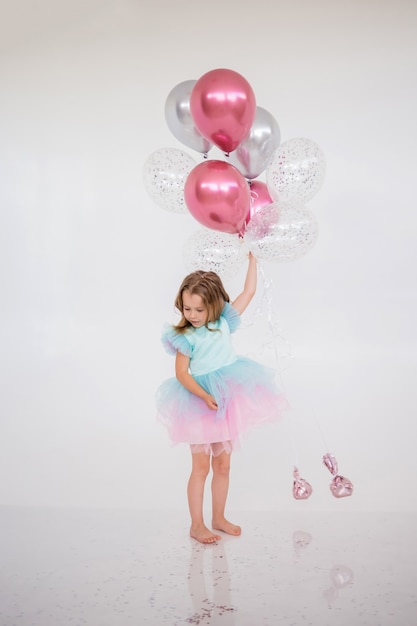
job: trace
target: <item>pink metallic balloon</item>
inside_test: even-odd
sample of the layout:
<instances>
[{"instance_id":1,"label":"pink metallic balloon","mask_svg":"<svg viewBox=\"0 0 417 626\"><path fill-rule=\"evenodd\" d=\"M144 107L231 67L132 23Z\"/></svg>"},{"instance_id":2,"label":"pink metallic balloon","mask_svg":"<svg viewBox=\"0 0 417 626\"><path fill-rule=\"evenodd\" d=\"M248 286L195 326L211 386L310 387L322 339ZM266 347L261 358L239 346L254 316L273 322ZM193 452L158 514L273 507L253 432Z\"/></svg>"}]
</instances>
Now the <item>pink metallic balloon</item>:
<instances>
[{"instance_id":1,"label":"pink metallic balloon","mask_svg":"<svg viewBox=\"0 0 417 626\"><path fill-rule=\"evenodd\" d=\"M305 499L309 498L313 490L310 484L304 479L299 476L299 472L297 467L294 467L293 478L294 476L293 485L293 495L295 499Z\"/></svg>"},{"instance_id":2,"label":"pink metallic balloon","mask_svg":"<svg viewBox=\"0 0 417 626\"><path fill-rule=\"evenodd\" d=\"M250 206L250 191L248 182L236 168L225 161L215 160L207 160L199 164L190 171L184 186L184 197L186 205L195 219L205 226L209 228L231 234L242 233Z\"/></svg>"},{"instance_id":3,"label":"pink metallic balloon","mask_svg":"<svg viewBox=\"0 0 417 626\"><path fill-rule=\"evenodd\" d=\"M323 456L323 463L334 477L329 486L332 493L334 497L339 498L346 497L352 495L353 491L353 485L350 480L345 477L338 474L338 466L336 458L332 454L328 453Z\"/></svg>"},{"instance_id":4,"label":"pink metallic balloon","mask_svg":"<svg viewBox=\"0 0 417 626\"><path fill-rule=\"evenodd\" d=\"M276 149L266 169L266 183L275 201L282 204L305 203L315 196L323 184L326 171L326 163L324 155L321 149L314 141L304 138L293 138L287 140Z\"/></svg>"},{"instance_id":5,"label":"pink metallic balloon","mask_svg":"<svg viewBox=\"0 0 417 626\"><path fill-rule=\"evenodd\" d=\"M273 200L270 194L267 186L265 182L259 181L250 181L250 197L251 195L250 209L247 217L246 224L249 223L250 219L261 209L265 206L272 203Z\"/></svg>"},{"instance_id":6,"label":"pink metallic balloon","mask_svg":"<svg viewBox=\"0 0 417 626\"><path fill-rule=\"evenodd\" d=\"M247 80L237 72L227 69L216 69L208 72L199 78L191 92L190 101L190 110L196 127L205 138L227 153L235 150L249 132L254 121L256 110L256 102L253 90Z\"/></svg>"}]
</instances>

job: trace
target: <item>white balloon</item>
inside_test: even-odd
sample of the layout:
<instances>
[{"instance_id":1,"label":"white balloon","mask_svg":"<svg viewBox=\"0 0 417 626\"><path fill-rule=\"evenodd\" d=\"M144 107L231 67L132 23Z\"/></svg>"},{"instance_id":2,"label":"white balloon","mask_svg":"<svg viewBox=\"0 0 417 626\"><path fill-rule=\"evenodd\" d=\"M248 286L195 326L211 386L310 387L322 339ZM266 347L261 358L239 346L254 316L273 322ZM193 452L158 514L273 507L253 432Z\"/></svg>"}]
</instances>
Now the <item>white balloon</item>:
<instances>
[{"instance_id":1,"label":"white balloon","mask_svg":"<svg viewBox=\"0 0 417 626\"><path fill-rule=\"evenodd\" d=\"M312 212L302 205L288 205L282 206L277 203L273 203L261 209L254 215L247 225L244 237L249 249L258 259L277 262L295 260L307 253L314 245L318 236L318 223Z\"/></svg>"},{"instance_id":2,"label":"white balloon","mask_svg":"<svg viewBox=\"0 0 417 626\"><path fill-rule=\"evenodd\" d=\"M231 278L236 275L247 257L247 248L239 235L226 233L204 228L193 233L186 241L183 248L183 260L188 272L192 272L197 270L210 271L216 272L223 279Z\"/></svg>"},{"instance_id":3,"label":"white balloon","mask_svg":"<svg viewBox=\"0 0 417 626\"><path fill-rule=\"evenodd\" d=\"M151 153L144 164L143 173L143 178L146 190L149 195L158 206L170 212L179 213L188 213L188 209L185 204L184 195L184 185L189 173L197 164L196 160L186 153L181 150L174 148L162 148Z\"/></svg>"},{"instance_id":4,"label":"white balloon","mask_svg":"<svg viewBox=\"0 0 417 626\"><path fill-rule=\"evenodd\" d=\"M315 142L305 138L293 138L282 143L275 152L266 170L266 182L272 198L281 204L288 204L296 202L306 202L312 198L322 186L324 180L326 169L324 154Z\"/></svg>"}]
</instances>

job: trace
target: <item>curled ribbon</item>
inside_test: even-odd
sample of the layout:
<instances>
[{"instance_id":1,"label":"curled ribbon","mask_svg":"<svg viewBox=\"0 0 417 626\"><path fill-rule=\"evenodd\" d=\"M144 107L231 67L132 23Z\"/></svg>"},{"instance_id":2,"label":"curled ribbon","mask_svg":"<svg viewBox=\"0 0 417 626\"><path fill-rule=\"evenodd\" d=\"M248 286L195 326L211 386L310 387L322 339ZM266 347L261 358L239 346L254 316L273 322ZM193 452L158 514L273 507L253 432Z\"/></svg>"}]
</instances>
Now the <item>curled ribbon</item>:
<instances>
[{"instance_id":1,"label":"curled ribbon","mask_svg":"<svg viewBox=\"0 0 417 626\"><path fill-rule=\"evenodd\" d=\"M332 493L334 497L339 498L346 497L352 495L353 489L353 485L350 480L345 477L338 474L338 466L336 458L331 453L326 453L323 457L323 463L334 477L331 482L329 486Z\"/></svg>"},{"instance_id":2,"label":"curled ribbon","mask_svg":"<svg viewBox=\"0 0 417 626\"><path fill-rule=\"evenodd\" d=\"M310 484L304 479L300 477L299 472L297 467L294 467L293 478L294 476L293 485L293 494L294 498L299 500L302 499L307 499L311 494L313 490Z\"/></svg>"}]
</instances>

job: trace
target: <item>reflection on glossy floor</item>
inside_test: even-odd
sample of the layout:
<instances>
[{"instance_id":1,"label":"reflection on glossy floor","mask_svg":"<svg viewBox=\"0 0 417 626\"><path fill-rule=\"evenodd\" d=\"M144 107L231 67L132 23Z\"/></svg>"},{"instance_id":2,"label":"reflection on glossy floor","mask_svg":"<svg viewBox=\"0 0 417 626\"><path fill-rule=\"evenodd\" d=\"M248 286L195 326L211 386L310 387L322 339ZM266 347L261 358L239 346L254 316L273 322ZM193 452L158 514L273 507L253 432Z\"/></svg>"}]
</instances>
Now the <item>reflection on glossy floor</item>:
<instances>
[{"instance_id":1,"label":"reflection on glossy floor","mask_svg":"<svg viewBox=\"0 0 417 626\"><path fill-rule=\"evenodd\" d=\"M232 518L244 527L239 538L224 536L217 544L204 546L189 538L187 516L176 512L159 512L0 508L0 626L135 626L148 625L293 626L412 626L417 624L416 516L411 514L244 512Z\"/></svg>"}]
</instances>

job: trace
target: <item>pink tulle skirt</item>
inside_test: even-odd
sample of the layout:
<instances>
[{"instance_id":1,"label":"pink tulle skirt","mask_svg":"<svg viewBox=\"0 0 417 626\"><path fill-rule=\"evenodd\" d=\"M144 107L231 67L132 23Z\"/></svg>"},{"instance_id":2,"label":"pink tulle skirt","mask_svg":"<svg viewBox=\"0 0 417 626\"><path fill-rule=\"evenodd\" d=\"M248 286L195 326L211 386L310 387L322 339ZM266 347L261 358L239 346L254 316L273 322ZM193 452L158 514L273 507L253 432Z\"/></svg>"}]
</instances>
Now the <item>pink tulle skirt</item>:
<instances>
[{"instance_id":1,"label":"pink tulle skirt","mask_svg":"<svg viewBox=\"0 0 417 626\"><path fill-rule=\"evenodd\" d=\"M216 399L218 410L214 411L209 409L204 401L194 394L190 393L176 378L170 378L164 381L159 388L156 395L157 418L167 429L172 444L183 442L192 444L192 452L211 452L216 455L224 450L228 452L239 447L240 438L250 429L263 423L279 421L288 405L286 400L277 388L274 370L246 357L238 357L234 363L209 373L193 378ZM224 445L213 445L220 443Z\"/></svg>"}]
</instances>

